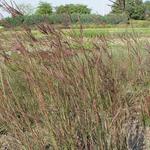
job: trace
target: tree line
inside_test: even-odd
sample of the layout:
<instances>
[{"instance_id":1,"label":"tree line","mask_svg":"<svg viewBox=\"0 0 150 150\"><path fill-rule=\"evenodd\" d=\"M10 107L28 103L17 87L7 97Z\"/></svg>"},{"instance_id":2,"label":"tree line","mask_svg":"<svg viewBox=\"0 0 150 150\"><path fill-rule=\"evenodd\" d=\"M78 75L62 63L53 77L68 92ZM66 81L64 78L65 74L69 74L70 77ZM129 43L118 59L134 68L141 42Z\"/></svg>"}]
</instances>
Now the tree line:
<instances>
[{"instance_id":1,"label":"tree line","mask_svg":"<svg viewBox=\"0 0 150 150\"><path fill-rule=\"evenodd\" d=\"M51 15L52 13L61 14L65 13L70 14L76 13L83 14L91 14L91 9L86 6L87 5L77 4L71 4L61 5L57 7L56 7L53 9L52 5L50 3L44 2L40 2L35 12L36 14L41 15Z\"/></svg>"},{"instance_id":2,"label":"tree line","mask_svg":"<svg viewBox=\"0 0 150 150\"><path fill-rule=\"evenodd\" d=\"M142 1L144 0L116 0L115 2L114 0L112 7L112 12L110 13L114 13L116 14L121 13L125 13L130 19L141 20L146 18L150 18L150 1L148 0L144 2Z\"/></svg>"},{"instance_id":3,"label":"tree line","mask_svg":"<svg viewBox=\"0 0 150 150\"><path fill-rule=\"evenodd\" d=\"M112 7L112 12L111 10L110 14L121 14L125 13L130 19L134 19L139 20L150 18L150 1L148 0L144 2L141 0L114 0L116 1L109 0L112 2L111 9ZM61 5L57 7L53 8L51 4L47 2L39 2L39 4L36 9L34 13L38 15L43 15L60 14L80 14L91 14L92 10L85 5L79 4L71 4ZM27 11L29 11L29 6L28 9ZM25 6L24 7L25 9Z\"/></svg>"}]
</instances>

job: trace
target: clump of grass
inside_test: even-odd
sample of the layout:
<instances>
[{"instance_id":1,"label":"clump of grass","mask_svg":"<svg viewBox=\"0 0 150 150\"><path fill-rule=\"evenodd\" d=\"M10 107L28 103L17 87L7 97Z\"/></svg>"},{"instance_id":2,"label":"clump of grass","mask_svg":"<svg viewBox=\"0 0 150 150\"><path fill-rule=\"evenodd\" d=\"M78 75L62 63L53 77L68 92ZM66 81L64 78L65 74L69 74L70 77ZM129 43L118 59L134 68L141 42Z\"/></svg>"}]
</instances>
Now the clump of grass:
<instances>
[{"instance_id":1,"label":"clump of grass","mask_svg":"<svg viewBox=\"0 0 150 150\"><path fill-rule=\"evenodd\" d=\"M84 38L81 28L79 37L69 37L64 35L62 31L57 30L49 24L43 24L36 27L44 35L42 39L35 38L30 29L26 28L22 31L27 34L16 34L12 49L10 45L11 56L7 55L4 44L1 49L0 70L0 120L1 130L5 124L5 134L9 133L19 140L26 149L65 149L126 149L133 148L134 143L131 139L132 122L137 121L139 128L133 131L136 137L140 129L140 125L144 129L143 120L144 116L148 116L149 105L148 101L149 91L148 87L149 83L148 79L149 73L147 69L148 62L144 63L147 56L148 59L150 55L144 56L141 52L142 46L138 37L134 36L120 35L119 40L123 45L122 51L127 51L123 62L119 55L115 56L110 43L112 43L117 39L111 39L103 35L88 42L93 46L85 49L84 42ZM78 49L72 47L72 44L80 45ZM141 138L139 133L136 142L137 144ZM5 43L13 44L8 39Z\"/></svg>"}]
</instances>

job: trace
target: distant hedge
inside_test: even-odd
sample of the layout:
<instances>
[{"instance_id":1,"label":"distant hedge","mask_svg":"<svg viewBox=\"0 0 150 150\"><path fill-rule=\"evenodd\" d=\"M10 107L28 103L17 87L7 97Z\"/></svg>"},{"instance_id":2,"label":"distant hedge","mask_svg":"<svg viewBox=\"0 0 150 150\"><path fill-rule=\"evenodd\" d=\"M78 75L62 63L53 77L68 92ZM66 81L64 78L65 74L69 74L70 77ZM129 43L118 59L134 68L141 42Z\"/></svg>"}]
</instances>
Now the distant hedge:
<instances>
[{"instance_id":1,"label":"distant hedge","mask_svg":"<svg viewBox=\"0 0 150 150\"><path fill-rule=\"evenodd\" d=\"M27 25L29 26L36 25L43 22L47 22L51 24L62 24L66 26L68 26L70 24L75 24L81 22L79 23L86 24L102 24L100 23L107 24L118 24L123 22L127 22L127 17L123 15L114 15L114 14L103 16L92 14L72 14L69 16L70 15L60 14L62 15L57 14L53 14L51 15L42 16L38 15L22 16L21 16L14 18L10 18L12 17L5 18L5 22L11 26L13 27L18 26ZM6 25L2 22L1 21L0 25L4 26Z\"/></svg>"}]
</instances>

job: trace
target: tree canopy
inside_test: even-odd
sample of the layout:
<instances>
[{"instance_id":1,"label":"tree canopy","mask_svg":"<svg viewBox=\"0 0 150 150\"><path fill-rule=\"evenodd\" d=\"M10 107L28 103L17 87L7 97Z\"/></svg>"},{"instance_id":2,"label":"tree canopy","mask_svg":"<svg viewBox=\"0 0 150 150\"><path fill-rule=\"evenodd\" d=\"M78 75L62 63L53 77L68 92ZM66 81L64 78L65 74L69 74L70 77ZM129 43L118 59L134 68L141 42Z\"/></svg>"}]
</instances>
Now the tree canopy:
<instances>
[{"instance_id":1,"label":"tree canopy","mask_svg":"<svg viewBox=\"0 0 150 150\"><path fill-rule=\"evenodd\" d=\"M52 14L53 10L52 12L52 8L51 4L50 4L46 2L40 2L37 8L36 13L36 14L41 15L48 15Z\"/></svg>"},{"instance_id":2,"label":"tree canopy","mask_svg":"<svg viewBox=\"0 0 150 150\"><path fill-rule=\"evenodd\" d=\"M142 0L121 0L123 1L119 0L116 0L112 6L112 13L120 13L124 12L130 17L128 18L135 19L144 19L145 15L145 9L144 4Z\"/></svg>"},{"instance_id":3,"label":"tree canopy","mask_svg":"<svg viewBox=\"0 0 150 150\"><path fill-rule=\"evenodd\" d=\"M89 9L86 5L76 4L68 4L66 5L62 5L56 8L56 13L59 14L66 13L71 14L75 13L84 14L90 14L91 13L91 9Z\"/></svg>"},{"instance_id":4,"label":"tree canopy","mask_svg":"<svg viewBox=\"0 0 150 150\"><path fill-rule=\"evenodd\" d=\"M145 16L146 18L150 18L150 1L146 1L144 4L145 10Z\"/></svg>"}]
</instances>

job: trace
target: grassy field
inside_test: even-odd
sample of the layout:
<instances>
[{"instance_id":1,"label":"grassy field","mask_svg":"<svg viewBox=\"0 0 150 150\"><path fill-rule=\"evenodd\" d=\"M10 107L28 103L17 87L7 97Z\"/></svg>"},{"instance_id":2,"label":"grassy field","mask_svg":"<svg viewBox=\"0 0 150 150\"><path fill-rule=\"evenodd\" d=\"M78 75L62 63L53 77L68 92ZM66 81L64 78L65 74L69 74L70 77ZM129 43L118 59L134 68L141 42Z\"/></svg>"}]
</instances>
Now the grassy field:
<instances>
[{"instance_id":1,"label":"grassy field","mask_svg":"<svg viewBox=\"0 0 150 150\"><path fill-rule=\"evenodd\" d=\"M130 28L132 27L128 28L123 27L121 28L92 28L82 29L82 31L79 29L63 29L62 31L68 36L74 36L78 37L82 35L83 36L86 38L93 38L99 36L105 35L106 36L116 35L116 36L120 34L133 34L137 36L138 36L138 35L143 37L147 36L145 37L150 37L150 28ZM35 36L40 37L42 37L42 35L39 31L35 30L32 31L32 32Z\"/></svg>"},{"instance_id":2,"label":"grassy field","mask_svg":"<svg viewBox=\"0 0 150 150\"><path fill-rule=\"evenodd\" d=\"M150 127L150 82L149 78L150 74L150 41L149 36L150 32L150 28L116 28L94 29L86 29L82 31L76 30L58 30L49 25L31 31L26 29L19 31L12 30L8 31L1 31L0 38L0 109L0 148L5 146L8 141L11 149L26 150L41 150L52 149L57 150L61 149L68 150L72 150L76 149L83 150L91 150L95 149L106 150L122 150L142 148L144 143L148 140L145 134L145 127ZM135 124L137 128L133 128Z\"/></svg>"},{"instance_id":3,"label":"grassy field","mask_svg":"<svg viewBox=\"0 0 150 150\"><path fill-rule=\"evenodd\" d=\"M83 36L88 38L93 37L99 36L101 35L105 35L120 34L128 34L133 33L138 34L142 36L150 36L150 28L102 28L92 29L94 28L90 29L90 28L88 29L83 29ZM75 34L77 36L81 35L80 34L80 30L78 29L74 29L73 32L74 30L73 34ZM65 32L70 32L67 30L65 30Z\"/></svg>"},{"instance_id":4,"label":"grassy field","mask_svg":"<svg viewBox=\"0 0 150 150\"><path fill-rule=\"evenodd\" d=\"M130 34L134 34L135 36L150 37L150 29L149 27L141 28L137 27L139 28L124 27L120 27L102 28L103 27L99 28L83 28L82 31L79 29L74 29L74 27L71 29L60 29L63 33L70 36L74 36L78 37L82 35L83 36L87 38L92 38L103 35L108 36L115 35L113 36L117 35L116 36L120 34L126 34L126 35ZM33 29L32 32L34 36L39 37L43 37L43 34L39 31L37 29ZM2 30L0 32L4 32L2 33L5 34L9 36L10 32L11 33L15 31L9 30L8 31L2 28ZM24 33L19 30L23 30L20 28L18 29L16 29L15 33L20 34Z\"/></svg>"}]
</instances>

